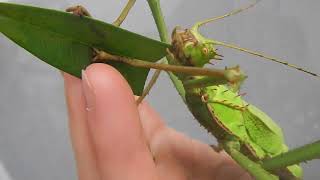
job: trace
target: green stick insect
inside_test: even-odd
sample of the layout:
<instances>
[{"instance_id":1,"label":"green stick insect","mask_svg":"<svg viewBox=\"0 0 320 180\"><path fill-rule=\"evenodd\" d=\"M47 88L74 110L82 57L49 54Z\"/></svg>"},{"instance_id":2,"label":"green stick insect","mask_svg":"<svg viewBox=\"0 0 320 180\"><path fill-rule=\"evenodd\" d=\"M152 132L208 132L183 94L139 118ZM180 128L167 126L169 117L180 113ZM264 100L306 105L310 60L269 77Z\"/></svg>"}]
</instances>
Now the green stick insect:
<instances>
[{"instance_id":1,"label":"green stick insect","mask_svg":"<svg viewBox=\"0 0 320 180\"><path fill-rule=\"evenodd\" d=\"M131 78L141 74L143 85L148 72L140 69L131 67L130 71L122 71L129 68L125 64L136 67L151 68L173 72L182 85L184 91L183 98L192 113L201 125L217 138L220 148L224 149L234 159L253 176L257 179L302 179L302 168L298 165L292 165L278 169L273 169L268 172L262 168L261 162L266 159L274 157L287 151L281 128L276 125L273 120L260 110L242 99L239 89L246 77L238 66L224 69L212 69L202 68L212 59L220 60L223 56L218 54L215 46L224 46L262 57L269 60L274 61L315 76L317 75L301 68L262 54L233 45L205 38L199 33L199 29L203 24L227 17L241 12L255 5L256 3L222 16L197 23L190 29L175 28L172 34L172 43L168 44L160 42L117 28L125 18L135 1L129 0L127 5L113 26L84 16L90 14L81 8L69 8L68 11L76 12L77 16L61 12L33 7L0 3L0 31L8 37L44 61L58 68L79 77L81 69L90 64L90 56L94 54L93 61L103 61L115 65L118 69L127 79L136 94L142 95L138 102L139 103L152 87L160 71L157 72L143 94L141 90L141 83L137 86L133 83L138 80ZM153 63L166 55L170 64ZM150 7L159 8L158 1L148 0ZM50 47L58 50L65 49L56 53L49 53ZM157 15L154 15L158 26L163 26L164 22L157 20ZM43 39L36 41L41 38L48 39L47 45L43 47ZM78 56L73 55L80 50L82 54ZM150 53L144 51L146 47Z\"/></svg>"}]
</instances>

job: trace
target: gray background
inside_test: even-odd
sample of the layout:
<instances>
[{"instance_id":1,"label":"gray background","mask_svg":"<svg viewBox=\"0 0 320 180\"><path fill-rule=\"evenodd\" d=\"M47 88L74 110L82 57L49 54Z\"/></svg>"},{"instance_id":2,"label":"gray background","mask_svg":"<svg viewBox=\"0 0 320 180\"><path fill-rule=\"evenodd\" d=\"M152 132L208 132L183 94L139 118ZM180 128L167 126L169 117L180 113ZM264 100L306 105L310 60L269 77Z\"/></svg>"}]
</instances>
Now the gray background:
<instances>
[{"instance_id":1,"label":"gray background","mask_svg":"<svg viewBox=\"0 0 320 180\"><path fill-rule=\"evenodd\" d=\"M68 135L67 120L63 91L63 82L58 71L48 66L0 35L0 55L1 59L0 72L0 166L0 180L12 179L19 180L35 180L76 179L75 167ZM320 1L280 0L264 0L257 7L239 15L205 26L202 30L203 34L209 37L228 42L232 42L248 48L261 51L287 60L292 63L301 65L312 71L320 73L319 53L320 27L318 19L320 15ZM228 49L220 48L225 57L225 61L218 63L218 67L240 64L242 69L250 76L241 91L248 93L246 100L258 106L271 116L283 129L288 145L294 147L314 141L320 137L319 129L320 105L319 96L320 84L319 79L310 76L274 63L262 61L258 58ZM163 73L158 83L152 91L148 99L151 104L162 116L170 126L192 137L208 143L216 142L198 124L187 110L165 73ZM201 0L197 1L169 0L162 0L162 6L170 31L176 24L188 28L195 22L210 17L220 15L248 2L244 0ZM71 5L78 4L85 5L93 16L107 22L114 20L126 1L106 0L18 0L17 2L62 10ZM150 37L157 38L157 32L146 1L138 0L123 27L130 30ZM319 161L314 161L303 165L305 172L305 179L320 179L319 166Z\"/></svg>"}]
</instances>

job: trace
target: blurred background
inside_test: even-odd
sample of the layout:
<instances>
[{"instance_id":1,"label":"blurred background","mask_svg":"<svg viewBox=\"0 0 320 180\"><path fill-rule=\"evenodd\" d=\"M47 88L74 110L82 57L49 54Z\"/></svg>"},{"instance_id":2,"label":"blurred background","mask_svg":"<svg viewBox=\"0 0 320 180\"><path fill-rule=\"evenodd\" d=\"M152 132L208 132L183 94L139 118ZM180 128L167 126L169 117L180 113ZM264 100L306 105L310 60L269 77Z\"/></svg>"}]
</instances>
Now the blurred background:
<instances>
[{"instance_id":1,"label":"blurred background","mask_svg":"<svg viewBox=\"0 0 320 180\"><path fill-rule=\"evenodd\" d=\"M76 179L75 165L69 138L63 88L63 81L58 70L50 67L10 41L0 34L0 141L0 180L37 180ZM260 51L302 66L312 71L320 73L320 63L319 59L320 25L318 19L320 15L320 1L278 0L266 0L259 3L256 8L240 14L203 27L201 31L207 37L240 45L247 48ZM217 63L216 67L221 67L239 64L249 77L241 90L247 93L245 100L257 106L272 117L283 129L287 143L290 148L312 142L320 138L320 110L320 83L319 79L271 62L265 62L256 57L221 47L219 52L225 56L224 61ZM147 99L150 103L161 115L168 125L194 138L211 144L216 142L194 119L176 92L166 73L162 73L161 78L151 92ZM203 0L199 1L167 0L161 0L161 6L170 32L177 24L183 27L191 27L195 22L211 17L221 15L249 2L248 0ZM24 0L9 1L49 8L63 10L69 6L80 4L85 6L95 18L108 22L112 22L127 2L123 0ZM146 0L138 0L122 27L129 30L157 39L158 35ZM306 179L320 179L319 167L320 161L313 161L303 165Z\"/></svg>"}]
</instances>

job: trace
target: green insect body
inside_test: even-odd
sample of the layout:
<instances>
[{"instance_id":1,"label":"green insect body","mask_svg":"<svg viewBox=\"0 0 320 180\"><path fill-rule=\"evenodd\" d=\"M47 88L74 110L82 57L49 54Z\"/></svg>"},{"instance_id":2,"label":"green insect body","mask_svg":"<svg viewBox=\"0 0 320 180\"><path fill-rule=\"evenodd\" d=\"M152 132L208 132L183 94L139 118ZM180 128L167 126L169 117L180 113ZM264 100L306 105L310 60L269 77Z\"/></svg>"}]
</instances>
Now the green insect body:
<instances>
[{"instance_id":1,"label":"green insect body","mask_svg":"<svg viewBox=\"0 0 320 180\"><path fill-rule=\"evenodd\" d=\"M266 114L254 106L244 101L237 93L230 90L227 86L221 85L211 86L200 88L187 89L186 96L186 100L189 108L200 124L216 137L219 143L223 145L225 143L229 141L235 141L239 143L240 151L242 152L250 158L255 161L273 157L287 151L288 149L284 142L282 131ZM298 165L294 165L287 168L296 177L302 177L302 170Z\"/></svg>"},{"instance_id":2,"label":"green insect body","mask_svg":"<svg viewBox=\"0 0 320 180\"><path fill-rule=\"evenodd\" d=\"M238 88L230 88L233 86L227 85L218 85L220 83L204 87L192 88L185 86L186 94L186 101L189 109L203 127L216 137L218 141L222 146L226 143L232 141L237 143L240 151L254 161L260 161L264 159L273 157L289 150L285 144L283 134L281 128L268 116L256 107L244 101L238 93ZM176 27L172 34L172 49L170 49L178 63L182 65L202 67L212 59L217 59L218 54L214 45L211 40L205 40L194 28L191 30L182 30ZM285 179L300 179L302 176L302 168L298 165L294 165L278 171L277 174ZM198 76L184 76L179 75L179 77L185 85L188 80L200 79L204 77ZM235 85L239 88L240 85Z\"/></svg>"}]
</instances>

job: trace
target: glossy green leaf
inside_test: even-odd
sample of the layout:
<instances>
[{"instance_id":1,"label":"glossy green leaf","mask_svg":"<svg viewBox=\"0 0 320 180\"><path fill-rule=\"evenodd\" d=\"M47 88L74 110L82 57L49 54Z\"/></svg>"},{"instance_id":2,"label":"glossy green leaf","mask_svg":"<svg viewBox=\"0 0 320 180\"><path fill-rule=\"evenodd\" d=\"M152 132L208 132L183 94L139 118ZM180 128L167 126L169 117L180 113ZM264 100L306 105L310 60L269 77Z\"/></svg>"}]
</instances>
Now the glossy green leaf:
<instances>
[{"instance_id":1,"label":"glossy green leaf","mask_svg":"<svg viewBox=\"0 0 320 180\"><path fill-rule=\"evenodd\" d=\"M149 61L155 61L166 55L166 49L169 45L139 35L100 21L89 18L76 16L68 13L40 8L14 4L0 3L0 32L45 62L59 69L79 77L82 69L89 65L92 54L91 47L97 47L113 54L142 59ZM127 65L116 63L112 63L124 76L131 86L135 94L141 94L149 69L135 68Z\"/></svg>"},{"instance_id":2,"label":"glossy green leaf","mask_svg":"<svg viewBox=\"0 0 320 180\"><path fill-rule=\"evenodd\" d=\"M170 47L170 45L131 32L101 21L86 17L81 16L76 16L72 14L59 11L29 6L6 3L0 3L0 15L14 20L33 25L45 30L53 31L66 37L90 46L99 48L112 54L135 58L148 61L155 61L160 59L166 55L166 48Z\"/></svg>"}]
</instances>

